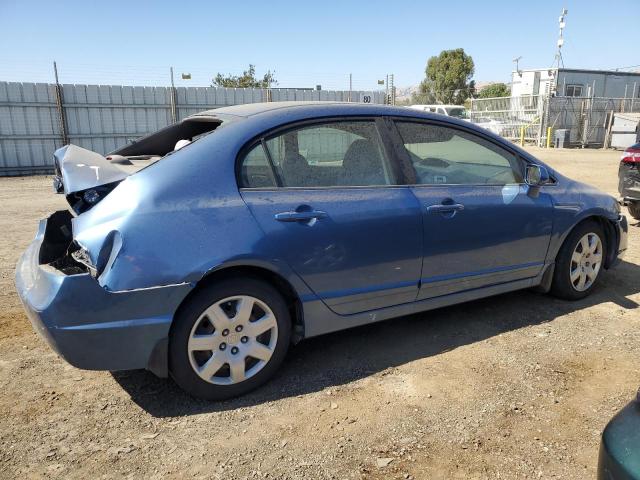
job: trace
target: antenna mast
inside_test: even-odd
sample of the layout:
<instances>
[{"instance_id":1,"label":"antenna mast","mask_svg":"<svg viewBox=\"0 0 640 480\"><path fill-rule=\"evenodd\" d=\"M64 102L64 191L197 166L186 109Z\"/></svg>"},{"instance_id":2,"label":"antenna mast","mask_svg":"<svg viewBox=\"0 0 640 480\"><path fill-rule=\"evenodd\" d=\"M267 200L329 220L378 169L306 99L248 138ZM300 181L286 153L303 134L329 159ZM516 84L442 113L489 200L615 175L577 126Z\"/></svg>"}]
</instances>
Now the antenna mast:
<instances>
[{"instance_id":1,"label":"antenna mast","mask_svg":"<svg viewBox=\"0 0 640 480\"><path fill-rule=\"evenodd\" d=\"M557 43L557 52L555 56L554 63L557 68L564 67L564 63L561 51L562 47L564 43L563 31L566 25L565 18L569 11L565 8L563 8L562 12L559 18L559 37Z\"/></svg>"}]
</instances>

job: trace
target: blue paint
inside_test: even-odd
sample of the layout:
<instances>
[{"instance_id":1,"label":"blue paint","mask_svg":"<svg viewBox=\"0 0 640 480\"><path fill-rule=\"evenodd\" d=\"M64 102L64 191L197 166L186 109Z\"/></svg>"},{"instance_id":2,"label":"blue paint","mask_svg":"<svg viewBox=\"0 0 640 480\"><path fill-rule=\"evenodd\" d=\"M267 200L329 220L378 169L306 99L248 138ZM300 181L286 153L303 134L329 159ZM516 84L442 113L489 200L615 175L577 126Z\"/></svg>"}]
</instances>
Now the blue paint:
<instances>
[{"instance_id":1,"label":"blue paint","mask_svg":"<svg viewBox=\"0 0 640 480\"><path fill-rule=\"evenodd\" d=\"M469 276L479 276L488 274L513 270L530 267L543 267L543 263L529 263L525 264L511 266L501 267L472 272L466 272L458 274L448 275L437 277L431 277L427 279L422 280L423 283L429 283L436 282L444 280L463 278Z\"/></svg>"},{"instance_id":2,"label":"blue paint","mask_svg":"<svg viewBox=\"0 0 640 480\"><path fill-rule=\"evenodd\" d=\"M170 325L172 321L172 316L167 316L155 318L148 318L133 320L119 320L110 322L83 324L64 327L55 327L61 330L85 330L104 329L127 328L133 326L137 326L142 327L152 325Z\"/></svg>"},{"instance_id":3,"label":"blue paint","mask_svg":"<svg viewBox=\"0 0 640 480\"><path fill-rule=\"evenodd\" d=\"M353 295L363 293L371 293L382 292L407 287L415 287L415 281L407 281L409 282L404 282L388 284L383 284L370 287L356 288L348 290L340 290L325 292L321 297L323 300L328 299Z\"/></svg>"}]
</instances>

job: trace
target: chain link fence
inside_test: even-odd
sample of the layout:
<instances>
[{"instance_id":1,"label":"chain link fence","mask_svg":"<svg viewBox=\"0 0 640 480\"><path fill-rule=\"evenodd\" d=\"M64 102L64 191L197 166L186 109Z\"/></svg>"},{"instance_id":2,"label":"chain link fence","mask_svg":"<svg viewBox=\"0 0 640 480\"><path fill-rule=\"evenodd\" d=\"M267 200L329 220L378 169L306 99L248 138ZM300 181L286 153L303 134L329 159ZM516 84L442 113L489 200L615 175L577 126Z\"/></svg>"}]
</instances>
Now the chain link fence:
<instances>
[{"instance_id":1,"label":"chain link fence","mask_svg":"<svg viewBox=\"0 0 640 480\"><path fill-rule=\"evenodd\" d=\"M480 99L472 99L469 114L470 121L505 138L515 141L537 142L540 135L541 122L544 112L544 104L545 98L540 96L520 96L518 97L507 97Z\"/></svg>"},{"instance_id":2,"label":"chain link fence","mask_svg":"<svg viewBox=\"0 0 640 480\"><path fill-rule=\"evenodd\" d=\"M594 97L588 98L566 97L551 97L549 101L548 117L546 125L553 131L563 129L569 131L569 145L584 147L605 147L611 124L612 118L615 113L627 113L640 112L640 99L608 98Z\"/></svg>"},{"instance_id":3,"label":"chain link fence","mask_svg":"<svg viewBox=\"0 0 640 480\"><path fill-rule=\"evenodd\" d=\"M482 99L472 99L469 111L470 121L514 142L534 144L540 146L553 145L556 132L563 130L568 131L568 143L564 146L581 147L602 147L606 145L614 114L640 112L640 98L619 98L544 96L520 96Z\"/></svg>"}]
</instances>

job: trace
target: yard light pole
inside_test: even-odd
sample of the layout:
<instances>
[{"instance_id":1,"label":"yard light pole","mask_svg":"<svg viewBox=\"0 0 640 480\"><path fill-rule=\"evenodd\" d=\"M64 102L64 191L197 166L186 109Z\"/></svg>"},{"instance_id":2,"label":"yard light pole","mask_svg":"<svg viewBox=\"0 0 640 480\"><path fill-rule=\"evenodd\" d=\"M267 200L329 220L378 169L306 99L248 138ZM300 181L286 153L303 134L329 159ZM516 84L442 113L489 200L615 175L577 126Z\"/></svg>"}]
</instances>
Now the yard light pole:
<instances>
[{"instance_id":1,"label":"yard light pole","mask_svg":"<svg viewBox=\"0 0 640 480\"><path fill-rule=\"evenodd\" d=\"M522 76L522 73L519 68L519 62L523 57L521 56L519 56L513 59L513 63L515 63L515 66L516 72L518 76Z\"/></svg>"}]
</instances>

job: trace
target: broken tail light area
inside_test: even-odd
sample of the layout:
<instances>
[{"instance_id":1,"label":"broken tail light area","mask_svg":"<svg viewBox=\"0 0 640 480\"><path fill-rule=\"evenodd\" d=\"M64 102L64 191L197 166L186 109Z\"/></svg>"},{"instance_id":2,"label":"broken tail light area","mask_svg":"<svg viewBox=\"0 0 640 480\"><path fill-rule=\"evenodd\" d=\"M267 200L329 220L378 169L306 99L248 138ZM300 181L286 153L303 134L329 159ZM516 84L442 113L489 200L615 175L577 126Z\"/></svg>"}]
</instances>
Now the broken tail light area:
<instances>
[{"instance_id":1,"label":"broken tail light area","mask_svg":"<svg viewBox=\"0 0 640 480\"><path fill-rule=\"evenodd\" d=\"M72 215L68 210L54 212L47 220L44 238L39 253L39 264L48 265L67 275L72 275L88 273L95 278L99 278L102 273L112 265L122 246L122 239L119 232L113 231L108 233L95 259L86 248L73 239L72 230Z\"/></svg>"},{"instance_id":2,"label":"broken tail light area","mask_svg":"<svg viewBox=\"0 0 640 480\"><path fill-rule=\"evenodd\" d=\"M73 241L72 232L72 215L67 209L53 213L47 220L44 236L39 253L39 265L48 265L67 275L81 274L90 272L87 266L80 262L75 258L74 254L79 248L77 244Z\"/></svg>"},{"instance_id":3,"label":"broken tail light area","mask_svg":"<svg viewBox=\"0 0 640 480\"><path fill-rule=\"evenodd\" d=\"M71 257L74 261L84 266L91 276L97 279L100 285L104 287L101 277L102 273L111 268L122 246L122 239L119 231L111 231L106 237L100 248L99 253L93 259L90 252L84 247L76 241L72 241L66 255Z\"/></svg>"},{"instance_id":4,"label":"broken tail light area","mask_svg":"<svg viewBox=\"0 0 640 480\"><path fill-rule=\"evenodd\" d=\"M640 148L635 146L629 148L625 150L621 158L621 163L636 164L640 164Z\"/></svg>"},{"instance_id":5,"label":"broken tail light area","mask_svg":"<svg viewBox=\"0 0 640 480\"><path fill-rule=\"evenodd\" d=\"M74 192L66 196L68 202L75 213L79 215L89 210L98 203L112 191L120 182L114 182L112 183L90 188L85 190ZM54 181L54 189L55 187L55 179Z\"/></svg>"},{"instance_id":6,"label":"broken tail light area","mask_svg":"<svg viewBox=\"0 0 640 480\"><path fill-rule=\"evenodd\" d=\"M93 277L97 277L97 270L96 266L92 262L90 256L87 250L79 245L74 241L71 246L70 252L71 256L76 262L81 264L86 267L86 268Z\"/></svg>"}]
</instances>

